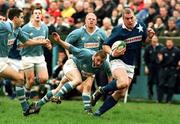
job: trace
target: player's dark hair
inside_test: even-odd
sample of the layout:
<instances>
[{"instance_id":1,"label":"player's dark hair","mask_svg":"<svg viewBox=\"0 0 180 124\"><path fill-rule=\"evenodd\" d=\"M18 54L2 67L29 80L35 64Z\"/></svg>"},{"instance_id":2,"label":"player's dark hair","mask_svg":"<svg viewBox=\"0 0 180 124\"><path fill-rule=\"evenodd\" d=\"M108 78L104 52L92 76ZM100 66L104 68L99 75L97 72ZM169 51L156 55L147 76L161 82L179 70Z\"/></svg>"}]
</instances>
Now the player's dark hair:
<instances>
[{"instance_id":1,"label":"player's dark hair","mask_svg":"<svg viewBox=\"0 0 180 124\"><path fill-rule=\"evenodd\" d=\"M42 14L42 9L38 7L36 7L32 10L32 14L33 14L35 10L40 10Z\"/></svg>"},{"instance_id":2,"label":"player's dark hair","mask_svg":"<svg viewBox=\"0 0 180 124\"><path fill-rule=\"evenodd\" d=\"M105 51L101 50L97 52L96 52L95 56L99 56L103 59L106 59L107 55Z\"/></svg>"},{"instance_id":3,"label":"player's dark hair","mask_svg":"<svg viewBox=\"0 0 180 124\"><path fill-rule=\"evenodd\" d=\"M128 8L124 8L123 13L122 11L122 15L123 19L125 14L129 14L133 13L134 14L132 10L133 9Z\"/></svg>"},{"instance_id":4,"label":"player's dark hair","mask_svg":"<svg viewBox=\"0 0 180 124\"><path fill-rule=\"evenodd\" d=\"M12 19L16 16L17 17L21 16L20 15L23 11L21 9L17 8L10 8L8 11L7 16L10 20L14 20Z\"/></svg>"}]
</instances>

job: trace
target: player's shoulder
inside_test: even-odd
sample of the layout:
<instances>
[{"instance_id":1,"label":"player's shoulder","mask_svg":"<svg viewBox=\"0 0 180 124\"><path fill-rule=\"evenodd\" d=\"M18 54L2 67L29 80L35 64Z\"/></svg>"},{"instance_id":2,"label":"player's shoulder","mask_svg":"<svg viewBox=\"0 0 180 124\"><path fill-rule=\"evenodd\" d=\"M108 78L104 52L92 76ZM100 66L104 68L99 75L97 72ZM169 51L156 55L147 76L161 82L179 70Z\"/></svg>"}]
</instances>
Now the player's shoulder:
<instances>
[{"instance_id":1,"label":"player's shoulder","mask_svg":"<svg viewBox=\"0 0 180 124\"><path fill-rule=\"evenodd\" d=\"M47 28L49 27L43 22L41 22L41 26Z\"/></svg>"},{"instance_id":2,"label":"player's shoulder","mask_svg":"<svg viewBox=\"0 0 180 124\"><path fill-rule=\"evenodd\" d=\"M119 32L123 31L124 28L123 28L122 24L119 24L113 27L113 32Z\"/></svg>"},{"instance_id":3,"label":"player's shoulder","mask_svg":"<svg viewBox=\"0 0 180 124\"><path fill-rule=\"evenodd\" d=\"M80 34L85 31L84 30L81 26L81 28L76 29L71 32L71 34Z\"/></svg>"},{"instance_id":4,"label":"player's shoulder","mask_svg":"<svg viewBox=\"0 0 180 124\"><path fill-rule=\"evenodd\" d=\"M11 32L13 29L13 28L12 24L8 21L2 21L1 23L0 21L0 25L1 29L6 30Z\"/></svg>"},{"instance_id":5,"label":"player's shoulder","mask_svg":"<svg viewBox=\"0 0 180 124\"><path fill-rule=\"evenodd\" d=\"M144 22L139 20L137 21L137 25L140 25L144 27L145 29L146 27L146 26Z\"/></svg>"},{"instance_id":6,"label":"player's shoulder","mask_svg":"<svg viewBox=\"0 0 180 124\"><path fill-rule=\"evenodd\" d=\"M29 29L30 27L30 23L25 24L22 28L22 30Z\"/></svg>"}]
</instances>

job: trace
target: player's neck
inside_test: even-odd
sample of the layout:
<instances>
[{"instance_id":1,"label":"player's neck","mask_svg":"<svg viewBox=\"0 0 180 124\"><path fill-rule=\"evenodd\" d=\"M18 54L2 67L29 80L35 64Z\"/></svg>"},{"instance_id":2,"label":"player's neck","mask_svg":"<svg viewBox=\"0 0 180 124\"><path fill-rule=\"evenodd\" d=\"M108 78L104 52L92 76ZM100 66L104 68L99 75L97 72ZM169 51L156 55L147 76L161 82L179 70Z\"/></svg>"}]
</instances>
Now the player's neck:
<instances>
[{"instance_id":1,"label":"player's neck","mask_svg":"<svg viewBox=\"0 0 180 124\"><path fill-rule=\"evenodd\" d=\"M41 26L41 21L32 21L33 26L37 28Z\"/></svg>"},{"instance_id":2,"label":"player's neck","mask_svg":"<svg viewBox=\"0 0 180 124\"><path fill-rule=\"evenodd\" d=\"M95 31L95 27L91 28L86 28L87 32L89 33L93 33Z\"/></svg>"}]
</instances>

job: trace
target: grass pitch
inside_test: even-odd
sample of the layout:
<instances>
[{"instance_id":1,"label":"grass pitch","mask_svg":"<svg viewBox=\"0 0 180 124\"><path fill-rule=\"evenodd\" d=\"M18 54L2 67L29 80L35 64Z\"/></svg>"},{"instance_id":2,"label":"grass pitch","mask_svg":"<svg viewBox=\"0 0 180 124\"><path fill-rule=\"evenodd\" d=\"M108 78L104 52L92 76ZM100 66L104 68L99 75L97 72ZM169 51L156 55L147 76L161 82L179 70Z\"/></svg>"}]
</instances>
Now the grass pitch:
<instances>
[{"instance_id":1,"label":"grass pitch","mask_svg":"<svg viewBox=\"0 0 180 124\"><path fill-rule=\"evenodd\" d=\"M58 105L51 103L49 103L42 107L42 108L39 114L35 115L31 115L25 118L22 114L21 108L18 100L10 100L9 98L5 97L0 97L0 124L180 124L180 105L176 104L160 104L156 103L140 102L129 102L126 104L120 102L112 109L106 113L101 117L94 117L86 114L83 110L83 106L82 101L63 101L62 104ZM103 103L99 101L94 109L95 110Z\"/></svg>"}]
</instances>

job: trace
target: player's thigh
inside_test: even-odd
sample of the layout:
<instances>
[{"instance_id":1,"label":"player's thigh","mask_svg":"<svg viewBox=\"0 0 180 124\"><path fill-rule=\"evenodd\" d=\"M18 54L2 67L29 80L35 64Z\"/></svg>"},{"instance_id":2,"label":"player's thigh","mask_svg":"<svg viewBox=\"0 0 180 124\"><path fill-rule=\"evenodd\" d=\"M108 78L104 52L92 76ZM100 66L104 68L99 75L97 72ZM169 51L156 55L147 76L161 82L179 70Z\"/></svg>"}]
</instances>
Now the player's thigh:
<instances>
[{"instance_id":1,"label":"player's thigh","mask_svg":"<svg viewBox=\"0 0 180 124\"><path fill-rule=\"evenodd\" d=\"M22 63L25 76L26 80L27 82L28 80L27 84L29 82L33 82L34 80L34 75L35 77L34 70L34 62L35 60L31 57L24 57L23 55L22 59Z\"/></svg>"},{"instance_id":2,"label":"player's thigh","mask_svg":"<svg viewBox=\"0 0 180 124\"><path fill-rule=\"evenodd\" d=\"M37 64L35 64L35 70L38 77L41 83L46 82L48 79L49 78L48 75L47 65L45 61Z\"/></svg>"},{"instance_id":3,"label":"player's thigh","mask_svg":"<svg viewBox=\"0 0 180 124\"><path fill-rule=\"evenodd\" d=\"M8 65L0 72L0 77L12 79L15 83L18 83L23 84L24 82L24 78L23 74L18 72Z\"/></svg>"},{"instance_id":4,"label":"player's thigh","mask_svg":"<svg viewBox=\"0 0 180 124\"><path fill-rule=\"evenodd\" d=\"M63 67L63 70L66 77L71 81L73 81L78 84L78 83L82 82L81 74L80 73L76 65L72 59L68 59L70 60L67 60Z\"/></svg>"},{"instance_id":5,"label":"player's thigh","mask_svg":"<svg viewBox=\"0 0 180 124\"><path fill-rule=\"evenodd\" d=\"M125 84L129 84L129 78L133 78L134 72L134 66L132 66L125 64L123 61L119 60L115 61L117 60L113 61L111 61L111 69L113 77L118 81L118 84L123 84L121 83Z\"/></svg>"}]
</instances>

